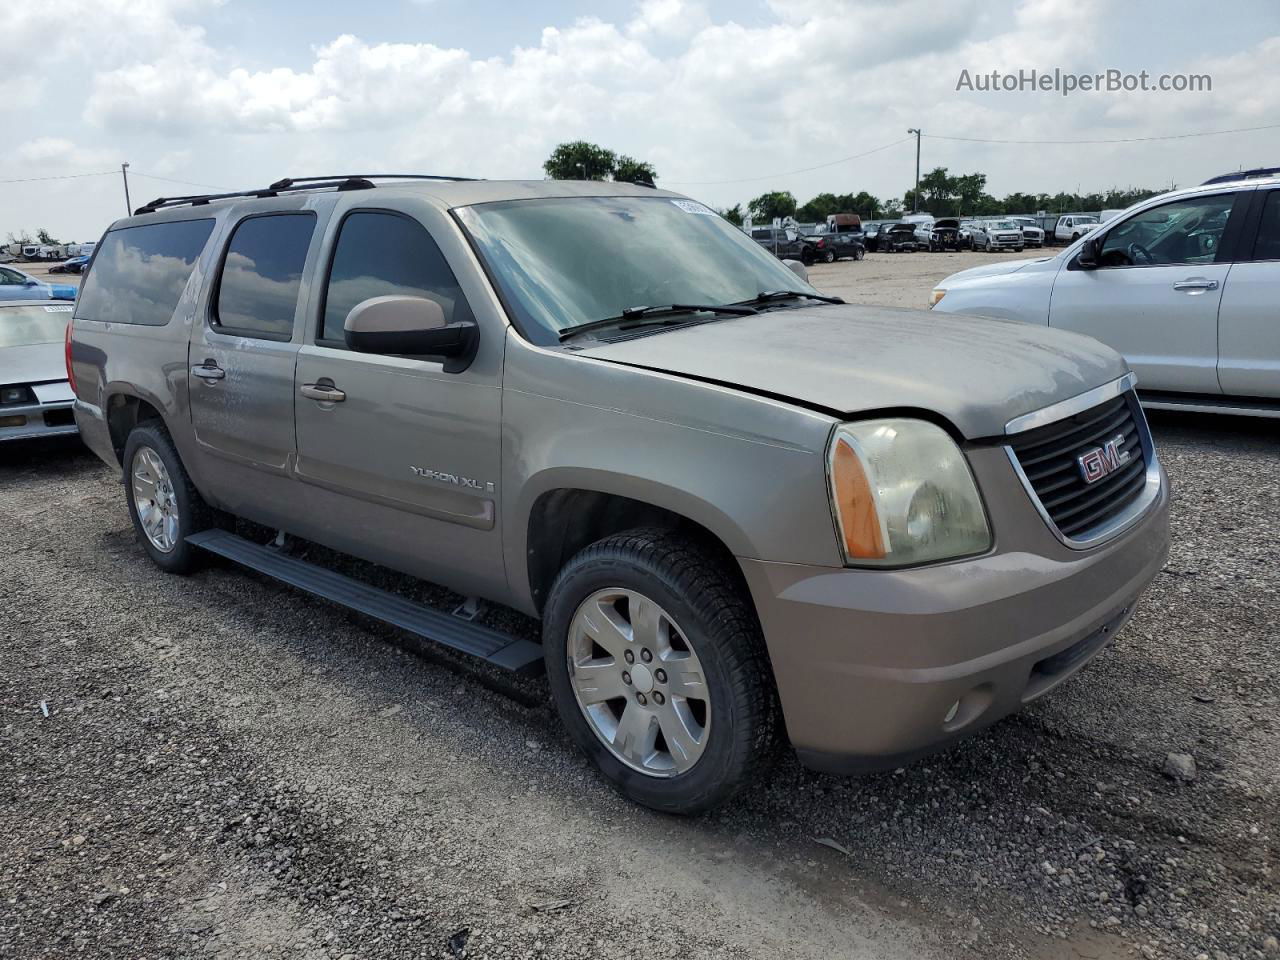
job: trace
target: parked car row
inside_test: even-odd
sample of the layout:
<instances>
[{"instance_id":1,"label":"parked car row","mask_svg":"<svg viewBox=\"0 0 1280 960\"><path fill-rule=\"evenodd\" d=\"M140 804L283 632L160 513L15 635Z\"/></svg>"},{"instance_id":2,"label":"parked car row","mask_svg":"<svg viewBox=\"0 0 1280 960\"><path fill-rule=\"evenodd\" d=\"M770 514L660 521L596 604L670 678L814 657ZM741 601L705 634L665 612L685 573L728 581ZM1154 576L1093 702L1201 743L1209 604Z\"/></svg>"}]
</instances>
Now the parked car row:
<instances>
[{"instance_id":1,"label":"parked car row","mask_svg":"<svg viewBox=\"0 0 1280 960\"><path fill-rule=\"evenodd\" d=\"M866 250L861 229L831 230L828 225L806 224L797 224L791 227L752 227L750 237L769 252L781 259L797 260L806 265L818 262L831 263L839 259L863 260Z\"/></svg>"}]
</instances>

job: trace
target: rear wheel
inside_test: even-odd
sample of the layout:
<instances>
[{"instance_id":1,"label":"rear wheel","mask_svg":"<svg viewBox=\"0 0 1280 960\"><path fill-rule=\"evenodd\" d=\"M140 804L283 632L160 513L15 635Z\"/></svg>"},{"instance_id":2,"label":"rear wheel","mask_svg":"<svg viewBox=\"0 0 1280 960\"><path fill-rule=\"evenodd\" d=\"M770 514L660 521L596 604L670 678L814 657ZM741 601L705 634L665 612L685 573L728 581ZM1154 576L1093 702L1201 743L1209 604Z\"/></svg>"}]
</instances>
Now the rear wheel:
<instances>
[{"instance_id":1,"label":"rear wheel","mask_svg":"<svg viewBox=\"0 0 1280 960\"><path fill-rule=\"evenodd\" d=\"M157 421L145 421L130 432L123 455L125 494L129 512L140 542L157 566L172 573L188 573L197 566L200 552L185 541L188 535L219 525L223 515L206 504L192 484L165 428Z\"/></svg>"},{"instance_id":2,"label":"rear wheel","mask_svg":"<svg viewBox=\"0 0 1280 960\"><path fill-rule=\"evenodd\" d=\"M835 261L836 257L834 251L828 250L823 253L822 259L824 263L831 263Z\"/></svg>"},{"instance_id":3,"label":"rear wheel","mask_svg":"<svg viewBox=\"0 0 1280 960\"><path fill-rule=\"evenodd\" d=\"M569 733L611 783L628 798L665 813L694 814L720 804L762 773L776 753L776 696L759 626L749 600L717 559L687 537L659 530L637 530L606 538L582 550L561 570L549 595L544 620L544 653L553 700Z\"/></svg>"}]
</instances>

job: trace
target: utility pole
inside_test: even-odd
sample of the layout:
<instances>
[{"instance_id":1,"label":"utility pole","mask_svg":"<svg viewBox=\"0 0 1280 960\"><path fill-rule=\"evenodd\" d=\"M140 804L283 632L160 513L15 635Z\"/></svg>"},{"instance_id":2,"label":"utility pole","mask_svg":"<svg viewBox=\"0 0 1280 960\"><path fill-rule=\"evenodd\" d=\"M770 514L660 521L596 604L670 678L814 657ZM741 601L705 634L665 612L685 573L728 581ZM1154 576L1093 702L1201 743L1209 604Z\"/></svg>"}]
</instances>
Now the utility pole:
<instances>
[{"instance_id":1,"label":"utility pole","mask_svg":"<svg viewBox=\"0 0 1280 960\"><path fill-rule=\"evenodd\" d=\"M920 169L921 130L917 128L908 128L907 133L915 135L917 140L916 161L915 188L913 195L913 213L919 213L919 193Z\"/></svg>"},{"instance_id":2,"label":"utility pole","mask_svg":"<svg viewBox=\"0 0 1280 960\"><path fill-rule=\"evenodd\" d=\"M128 162L121 163L122 177L126 201L126 216L132 215L133 211L130 200L127 176L127 170L129 166Z\"/></svg>"}]
</instances>

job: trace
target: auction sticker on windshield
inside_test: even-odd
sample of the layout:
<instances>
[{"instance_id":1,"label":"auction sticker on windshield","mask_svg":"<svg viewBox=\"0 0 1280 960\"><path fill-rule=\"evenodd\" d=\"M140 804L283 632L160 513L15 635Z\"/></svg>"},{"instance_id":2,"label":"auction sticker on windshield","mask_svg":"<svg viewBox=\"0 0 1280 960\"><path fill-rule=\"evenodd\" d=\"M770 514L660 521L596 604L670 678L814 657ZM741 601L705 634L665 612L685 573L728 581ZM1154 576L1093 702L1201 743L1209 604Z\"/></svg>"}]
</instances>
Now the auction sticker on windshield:
<instances>
[{"instance_id":1,"label":"auction sticker on windshield","mask_svg":"<svg viewBox=\"0 0 1280 960\"><path fill-rule=\"evenodd\" d=\"M672 199L670 202L687 213L716 216L715 211L702 204L695 201L680 199Z\"/></svg>"}]
</instances>

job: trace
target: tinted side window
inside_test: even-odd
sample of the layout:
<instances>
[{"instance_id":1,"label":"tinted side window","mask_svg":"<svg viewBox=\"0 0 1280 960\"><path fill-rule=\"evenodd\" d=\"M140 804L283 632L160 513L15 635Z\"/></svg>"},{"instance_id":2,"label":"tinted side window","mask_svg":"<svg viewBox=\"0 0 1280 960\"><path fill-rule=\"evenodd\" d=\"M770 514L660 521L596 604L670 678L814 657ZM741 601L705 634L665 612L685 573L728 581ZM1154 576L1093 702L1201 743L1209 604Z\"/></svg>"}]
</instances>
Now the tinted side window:
<instances>
[{"instance_id":1,"label":"tinted side window","mask_svg":"<svg viewBox=\"0 0 1280 960\"><path fill-rule=\"evenodd\" d=\"M253 336L287 340L291 337L303 269L316 222L313 214L283 214L249 218L237 225L228 245L220 279L214 317L219 326Z\"/></svg>"},{"instance_id":2,"label":"tinted side window","mask_svg":"<svg viewBox=\"0 0 1280 960\"><path fill-rule=\"evenodd\" d=\"M1188 198L1154 207L1130 217L1108 231L1103 241L1098 261L1102 267L1213 263L1216 257L1234 200L1233 194Z\"/></svg>"},{"instance_id":3,"label":"tinted side window","mask_svg":"<svg viewBox=\"0 0 1280 960\"><path fill-rule=\"evenodd\" d=\"M109 231L100 244L92 270L84 282L78 301L77 316L91 320L162 326L170 321L196 261L215 226L212 218L141 225Z\"/></svg>"},{"instance_id":4,"label":"tinted side window","mask_svg":"<svg viewBox=\"0 0 1280 960\"><path fill-rule=\"evenodd\" d=\"M1272 190L1267 194L1252 257L1256 260L1280 260L1280 190Z\"/></svg>"},{"instance_id":5,"label":"tinted side window","mask_svg":"<svg viewBox=\"0 0 1280 960\"><path fill-rule=\"evenodd\" d=\"M443 307L446 323L470 319L471 314L454 275L434 241L422 225L406 217L388 212L354 212L345 218L340 228L329 274L321 334L321 339L336 345L344 344L344 322L351 309L367 298L390 295L418 296L434 300Z\"/></svg>"}]
</instances>

